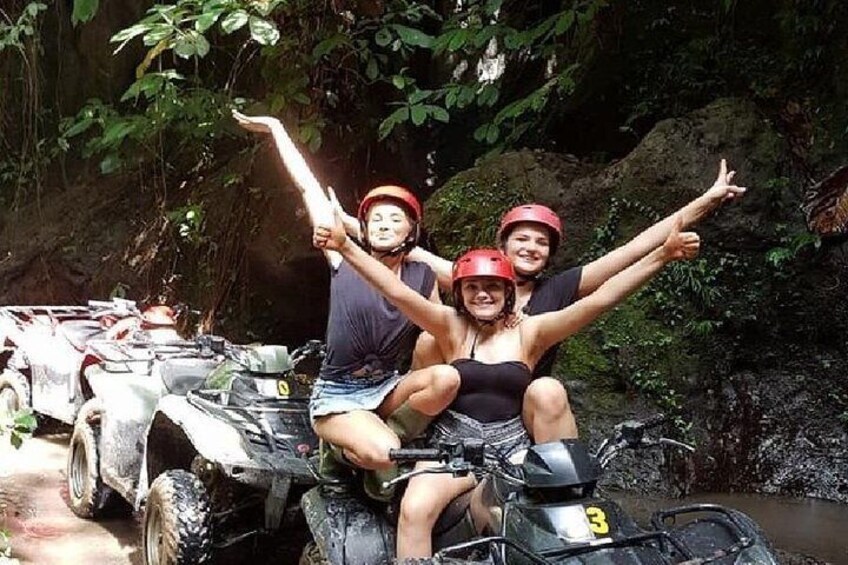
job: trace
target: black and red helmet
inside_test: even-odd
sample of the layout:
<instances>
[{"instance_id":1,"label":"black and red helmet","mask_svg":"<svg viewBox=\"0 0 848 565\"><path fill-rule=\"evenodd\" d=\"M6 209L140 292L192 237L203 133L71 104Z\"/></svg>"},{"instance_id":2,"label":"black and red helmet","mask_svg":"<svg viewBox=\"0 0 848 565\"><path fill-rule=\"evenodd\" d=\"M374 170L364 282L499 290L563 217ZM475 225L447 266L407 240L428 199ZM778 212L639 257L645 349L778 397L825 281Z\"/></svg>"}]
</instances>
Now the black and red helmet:
<instances>
[{"instance_id":1,"label":"black and red helmet","mask_svg":"<svg viewBox=\"0 0 848 565\"><path fill-rule=\"evenodd\" d=\"M412 224L412 228L409 235L401 248L394 252L398 253L410 251L417 244L420 234L420 226L422 215L422 207L416 196L408 189L394 185L383 185L370 190L364 197L359 206L357 216L360 222L362 238L366 248L370 247L367 238L367 216L371 207L378 202L387 201L393 202L399 205L406 211Z\"/></svg>"},{"instance_id":2,"label":"black and red helmet","mask_svg":"<svg viewBox=\"0 0 848 565\"><path fill-rule=\"evenodd\" d=\"M505 213L502 217L498 233L498 241L503 246L512 229L519 223L538 223L547 228L550 233L550 256L554 255L562 237L562 223L557 214L549 207L539 204L528 204L515 207Z\"/></svg>"},{"instance_id":3,"label":"black and red helmet","mask_svg":"<svg viewBox=\"0 0 848 565\"><path fill-rule=\"evenodd\" d=\"M511 313L515 302L516 277L512 262L499 250L482 248L469 251L456 260L453 265L452 280L453 295L455 308L461 313L467 312L462 297L460 286L463 279L475 277L491 277L505 280L507 290L502 316Z\"/></svg>"}]
</instances>

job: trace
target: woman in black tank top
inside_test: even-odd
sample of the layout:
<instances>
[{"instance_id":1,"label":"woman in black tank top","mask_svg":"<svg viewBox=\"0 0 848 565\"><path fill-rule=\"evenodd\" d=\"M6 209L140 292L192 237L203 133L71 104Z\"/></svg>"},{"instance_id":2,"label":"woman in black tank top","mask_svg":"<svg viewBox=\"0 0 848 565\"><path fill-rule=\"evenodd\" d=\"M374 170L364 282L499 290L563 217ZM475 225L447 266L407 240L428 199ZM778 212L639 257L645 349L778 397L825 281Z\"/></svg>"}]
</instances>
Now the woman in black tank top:
<instances>
[{"instance_id":1,"label":"woman in black tank top","mask_svg":"<svg viewBox=\"0 0 848 565\"><path fill-rule=\"evenodd\" d=\"M728 170L726 161L722 158L715 183L709 189L677 211L652 225L625 244L584 266L578 266L544 277L544 272L562 239L562 223L555 211L541 204L526 204L513 207L502 216L496 242L514 265L518 281L516 310L527 315L534 315L563 309L598 289L603 283L652 251L669 236L675 217L682 217L684 226L692 226L706 217L724 202L739 198L747 189L732 184L736 172ZM527 388L523 402L524 423L537 443L556 439L577 437L577 428L565 388L560 380L550 377L558 348L558 343L548 349L533 369L534 380ZM452 262L416 247L410 254L411 259L428 263L436 273L442 290L451 291ZM423 332L415 349L414 367L424 367L446 362L433 336Z\"/></svg>"},{"instance_id":2,"label":"woman in black tank top","mask_svg":"<svg viewBox=\"0 0 848 565\"><path fill-rule=\"evenodd\" d=\"M452 408L458 407L479 417L488 418L497 408L499 417L511 415L520 409L520 403L491 403L480 406L487 398L515 395L520 398L534 366L548 348L578 331L627 297L671 261L695 257L699 247L699 237L693 233L680 233L682 220L678 218L667 240L638 262L611 278L594 293L564 309L526 318L516 326L506 325L505 318L512 310L516 289L514 269L507 257L497 250L473 250L454 262L453 277L454 308L430 302L404 285L384 266L348 240L341 219L337 217L334 224L316 228L313 241L319 249L338 251L346 261L414 323L434 336L444 358L472 380L472 386L463 390L462 385ZM397 558L427 557L431 554L431 532L438 515L454 497L473 486L473 477L455 478L440 474L417 476L410 480L402 502L398 528ZM473 401L473 396L479 394L484 378L491 379L489 396ZM506 378L500 379L501 371L492 372L483 365L505 368L505 364L511 364ZM473 359L475 363L469 364L464 359ZM463 418L476 419L464 413Z\"/></svg>"}]
</instances>

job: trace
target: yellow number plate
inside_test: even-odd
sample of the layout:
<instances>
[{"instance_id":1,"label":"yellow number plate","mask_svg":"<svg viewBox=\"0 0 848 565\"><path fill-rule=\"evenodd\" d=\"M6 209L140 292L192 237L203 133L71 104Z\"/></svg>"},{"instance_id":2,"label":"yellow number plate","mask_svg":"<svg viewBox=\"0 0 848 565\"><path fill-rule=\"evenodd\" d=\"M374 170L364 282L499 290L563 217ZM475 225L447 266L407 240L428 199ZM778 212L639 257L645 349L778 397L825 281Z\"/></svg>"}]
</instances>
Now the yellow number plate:
<instances>
[{"instance_id":1,"label":"yellow number plate","mask_svg":"<svg viewBox=\"0 0 848 565\"><path fill-rule=\"evenodd\" d=\"M289 383L284 380L277 380L277 392L280 397L288 397L290 394L290 390Z\"/></svg>"}]
</instances>

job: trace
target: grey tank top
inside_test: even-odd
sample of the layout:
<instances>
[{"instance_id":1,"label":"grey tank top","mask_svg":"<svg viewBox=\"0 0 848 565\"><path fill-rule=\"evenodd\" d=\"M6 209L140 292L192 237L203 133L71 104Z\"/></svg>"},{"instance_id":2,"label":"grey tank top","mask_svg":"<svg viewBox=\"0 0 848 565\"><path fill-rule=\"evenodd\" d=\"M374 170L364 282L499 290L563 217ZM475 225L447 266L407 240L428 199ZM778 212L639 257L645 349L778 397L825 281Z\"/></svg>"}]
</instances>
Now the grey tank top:
<instances>
[{"instance_id":1,"label":"grey tank top","mask_svg":"<svg viewBox=\"0 0 848 565\"><path fill-rule=\"evenodd\" d=\"M351 267L344 261L332 275L330 289L330 303L326 342L327 352L320 373L321 378L332 380L348 380L353 372L364 371L371 375L387 372L407 370L416 339L420 331L412 322L372 287ZM401 280L408 286L428 299L433 290L436 279L434 272L425 263L406 261L401 270Z\"/></svg>"}]
</instances>

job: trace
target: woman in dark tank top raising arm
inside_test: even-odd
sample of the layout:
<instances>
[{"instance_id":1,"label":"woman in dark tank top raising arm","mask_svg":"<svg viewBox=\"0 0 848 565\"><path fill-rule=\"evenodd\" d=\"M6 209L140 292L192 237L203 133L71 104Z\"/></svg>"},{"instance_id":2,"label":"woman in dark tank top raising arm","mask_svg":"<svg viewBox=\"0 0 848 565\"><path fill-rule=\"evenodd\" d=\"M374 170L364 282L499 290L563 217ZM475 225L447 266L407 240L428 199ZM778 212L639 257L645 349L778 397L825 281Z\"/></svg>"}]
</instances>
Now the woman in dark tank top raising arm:
<instances>
[{"instance_id":1,"label":"woman in dark tank top raising arm","mask_svg":"<svg viewBox=\"0 0 848 565\"><path fill-rule=\"evenodd\" d=\"M516 294L516 277L510 260L498 250L474 250L455 261L453 272L454 307L433 303L399 282L389 269L347 239L341 217L337 214L335 223L315 228L314 243L319 249L339 252L347 263L419 327L433 335L442 354L462 374L459 391L446 416L437 422L436 433L463 434L475 433L507 455L527 440L521 420L522 396L532 377L532 370L548 348L572 335L611 309L646 282L669 262L694 257L699 249L699 237L693 233L681 233L682 218L677 218L666 240L640 260L608 280L590 295L561 310L529 317L516 326L506 325L505 318L511 313ZM452 499L473 486L473 477L455 478L444 475L422 475L411 478L402 502L398 526L398 559L431 556L431 532L438 515Z\"/></svg>"},{"instance_id":2,"label":"woman in dark tank top raising arm","mask_svg":"<svg viewBox=\"0 0 848 565\"><path fill-rule=\"evenodd\" d=\"M388 458L388 452L423 432L432 419L446 408L455 396L459 383L458 371L449 365L438 365L407 373L402 360L410 357L418 330L406 315L378 293L338 253L324 251L331 273L329 316L327 330L327 353L314 386L309 408L314 429L322 440L338 448L349 462L371 471L366 477L365 488L374 499L391 496L379 486L396 472L396 467ZM370 191L359 206L358 217L362 228L364 249L359 249L377 263L397 284L425 301L440 302L433 271L423 263L405 260L407 252L417 243L422 211L419 201L409 190L396 186L380 186ZM264 116L250 117L234 112L234 118L248 131L270 133L282 160L302 194L313 227L333 220L333 211L327 197L278 119Z\"/></svg>"}]
</instances>

